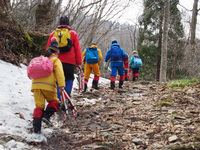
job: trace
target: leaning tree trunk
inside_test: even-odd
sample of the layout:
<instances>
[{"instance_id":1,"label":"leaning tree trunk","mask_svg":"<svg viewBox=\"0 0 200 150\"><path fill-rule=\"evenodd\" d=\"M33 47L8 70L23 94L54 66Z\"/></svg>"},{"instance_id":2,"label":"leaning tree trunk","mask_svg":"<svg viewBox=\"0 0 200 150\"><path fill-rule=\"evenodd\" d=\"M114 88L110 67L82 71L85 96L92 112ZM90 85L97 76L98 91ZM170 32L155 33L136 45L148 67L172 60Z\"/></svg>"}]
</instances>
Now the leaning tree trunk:
<instances>
[{"instance_id":1,"label":"leaning tree trunk","mask_svg":"<svg viewBox=\"0 0 200 150\"><path fill-rule=\"evenodd\" d=\"M160 75L160 80L158 81L163 82L167 81L166 80L167 66L167 48L168 32L169 16L169 0L165 0L165 5L164 16L164 20L163 35L162 49L160 50L162 50L161 53L161 60Z\"/></svg>"}]
</instances>

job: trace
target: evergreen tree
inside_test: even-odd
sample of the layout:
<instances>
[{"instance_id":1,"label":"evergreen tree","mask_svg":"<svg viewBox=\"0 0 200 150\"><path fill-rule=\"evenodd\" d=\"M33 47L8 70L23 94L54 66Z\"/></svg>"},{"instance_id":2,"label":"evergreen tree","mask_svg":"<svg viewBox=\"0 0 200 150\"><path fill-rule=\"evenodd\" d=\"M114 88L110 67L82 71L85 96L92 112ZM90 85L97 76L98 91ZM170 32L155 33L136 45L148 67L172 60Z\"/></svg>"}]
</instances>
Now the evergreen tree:
<instances>
[{"instance_id":1,"label":"evergreen tree","mask_svg":"<svg viewBox=\"0 0 200 150\"><path fill-rule=\"evenodd\" d=\"M142 75L147 79L154 79L159 80L160 70L161 51L163 34L163 24L164 18L163 20L164 12L164 2L159 0L143 0L144 4L144 9L143 13L140 17L140 18L139 22L141 26L138 46L138 50L139 54L143 61ZM170 66L168 68L168 72L167 76L170 77L169 76L174 68L176 71L177 73L177 69L174 60L178 61L177 58L183 58L179 56L183 54L178 51L182 51L181 45L183 42L182 43L182 38L184 33L183 28L181 21L181 17L180 12L177 7L179 0L170 0L169 2L171 7L170 8L170 15L169 28L168 35L169 33L168 46L168 61Z\"/></svg>"}]
</instances>

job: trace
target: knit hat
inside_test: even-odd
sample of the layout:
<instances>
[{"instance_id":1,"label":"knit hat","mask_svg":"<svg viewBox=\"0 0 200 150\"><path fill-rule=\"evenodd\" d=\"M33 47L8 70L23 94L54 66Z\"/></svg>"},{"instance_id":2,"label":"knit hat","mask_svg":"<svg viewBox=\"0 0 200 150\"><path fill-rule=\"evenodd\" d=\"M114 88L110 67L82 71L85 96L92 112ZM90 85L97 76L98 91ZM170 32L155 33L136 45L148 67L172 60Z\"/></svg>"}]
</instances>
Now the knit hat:
<instances>
[{"instance_id":1,"label":"knit hat","mask_svg":"<svg viewBox=\"0 0 200 150\"><path fill-rule=\"evenodd\" d=\"M51 42L48 48L49 49L50 49L58 53L59 55L60 51L58 47L57 37L56 39L56 37L52 37L51 40Z\"/></svg>"},{"instance_id":2,"label":"knit hat","mask_svg":"<svg viewBox=\"0 0 200 150\"><path fill-rule=\"evenodd\" d=\"M51 39L51 43L53 41L57 41L57 38L56 37L52 37Z\"/></svg>"},{"instance_id":3,"label":"knit hat","mask_svg":"<svg viewBox=\"0 0 200 150\"><path fill-rule=\"evenodd\" d=\"M113 45L113 43L117 43L117 40L113 40L112 43Z\"/></svg>"},{"instance_id":4,"label":"knit hat","mask_svg":"<svg viewBox=\"0 0 200 150\"><path fill-rule=\"evenodd\" d=\"M69 25L69 18L66 16L62 17L60 19L60 25Z\"/></svg>"},{"instance_id":5,"label":"knit hat","mask_svg":"<svg viewBox=\"0 0 200 150\"><path fill-rule=\"evenodd\" d=\"M137 51L133 51L132 54L138 54L138 52Z\"/></svg>"},{"instance_id":6,"label":"knit hat","mask_svg":"<svg viewBox=\"0 0 200 150\"><path fill-rule=\"evenodd\" d=\"M95 44L97 43L93 42L89 45L97 45Z\"/></svg>"}]
</instances>

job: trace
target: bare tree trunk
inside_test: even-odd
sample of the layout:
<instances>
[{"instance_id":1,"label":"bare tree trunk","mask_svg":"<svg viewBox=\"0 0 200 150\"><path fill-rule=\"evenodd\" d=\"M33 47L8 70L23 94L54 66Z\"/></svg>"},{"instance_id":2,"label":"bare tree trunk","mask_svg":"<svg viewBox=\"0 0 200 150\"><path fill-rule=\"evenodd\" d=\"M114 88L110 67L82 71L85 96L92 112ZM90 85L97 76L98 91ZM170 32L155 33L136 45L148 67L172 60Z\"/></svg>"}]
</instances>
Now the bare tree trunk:
<instances>
[{"instance_id":1,"label":"bare tree trunk","mask_svg":"<svg viewBox=\"0 0 200 150\"><path fill-rule=\"evenodd\" d=\"M191 27L190 31L191 29L191 40L190 41L191 45L194 45L195 43L196 31L197 17L198 12L197 8L198 4L198 0L194 0L193 9L192 18Z\"/></svg>"},{"instance_id":2,"label":"bare tree trunk","mask_svg":"<svg viewBox=\"0 0 200 150\"><path fill-rule=\"evenodd\" d=\"M135 24L133 35L133 40L132 38L133 42L132 51L134 50L138 50L137 49L138 44L137 46L138 41L137 43L138 37L138 33L136 32L138 32L137 28L137 24ZM138 27L138 29L139 29L139 28Z\"/></svg>"},{"instance_id":3,"label":"bare tree trunk","mask_svg":"<svg viewBox=\"0 0 200 150\"><path fill-rule=\"evenodd\" d=\"M163 18L161 14L160 18L159 29L159 36L158 43L158 47L161 48L162 44L162 40L163 28L162 30ZM159 81L160 74L160 70L161 58L161 51L158 51L158 55L157 66L156 70L157 68L156 73L156 80Z\"/></svg>"},{"instance_id":4,"label":"bare tree trunk","mask_svg":"<svg viewBox=\"0 0 200 150\"><path fill-rule=\"evenodd\" d=\"M136 48L137 39L136 30L137 32L136 24L134 27L134 31L131 25L130 27L129 25L128 29L130 37L131 44L130 42L131 46L131 48L130 48L132 53L133 50L136 50L137 46Z\"/></svg>"},{"instance_id":5,"label":"bare tree trunk","mask_svg":"<svg viewBox=\"0 0 200 150\"><path fill-rule=\"evenodd\" d=\"M160 73L160 77L159 81L161 82L165 82L166 81L167 65L167 48L168 32L169 16L169 0L165 0L165 5L164 16L164 20L163 35L162 49L161 54L161 62Z\"/></svg>"},{"instance_id":6,"label":"bare tree trunk","mask_svg":"<svg viewBox=\"0 0 200 150\"><path fill-rule=\"evenodd\" d=\"M192 19L191 24L190 30L191 34L190 44L191 44L190 54L191 54L189 59L191 59L187 62L191 63L188 65L192 67L187 68L189 69L189 72L190 76L194 76L196 71L195 70L197 69L196 64L197 66L196 57L196 41L195 43L196 37L196 27L197 23L198 7L198 0L194 0L193 7Z\"/></svg>"}]
</instances>

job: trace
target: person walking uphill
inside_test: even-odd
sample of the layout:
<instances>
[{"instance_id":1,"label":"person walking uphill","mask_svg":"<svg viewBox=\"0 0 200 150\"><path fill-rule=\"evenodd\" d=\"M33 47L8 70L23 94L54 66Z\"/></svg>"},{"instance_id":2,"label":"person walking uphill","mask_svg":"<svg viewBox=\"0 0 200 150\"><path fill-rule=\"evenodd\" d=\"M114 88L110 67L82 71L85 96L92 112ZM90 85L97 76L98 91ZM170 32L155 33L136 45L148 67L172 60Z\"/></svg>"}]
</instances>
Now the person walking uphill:
<instances>
[{"instance_id":1,"label":"person walking uphill","mask_svg":"<svg viewBox=\"0 0 200 150\"><path fill-rule=\"evenodd\" d=\"M108 62L110 58L111 66L111 73L110 78L111 84L110 88L113 89L115 88L115 82L117 74L117 70L119 75L120 75L119 80L119 88L123 88L122 87L124 80L124 72L123 59L127 58L128 56L123 50L117 42L115 39L114 41L112 41L111 47L107 53L105 58L105 62Z\"/></svg>"},{"instance_id":2,"label":"person walking uphill","mask_svg":"<svg viewBox=\"0 0 200 150\"><path fill-rule=\"evenodd\" d=\"M84 91L85 93L87 89L87 85L91 72L92 70L94 75L94 76L92 84L92 88L99 89L98 85L100 73L99 66L102 58L102 54L100 49L95 45L97 44L92 43L89 47L84 50L82 54L82 59L83 59L85 64L84 71Z\"/></svg>"},{"instance_id":3,"label":"person walking uphill","mask_svg":"<svg viewBox=\"0 0 200 150\"><path fill-rule=\"evenodd\" d=\"M137 52L138 51L133 51L133 54L130 61L130 67L132 70L132 77L133 81L137 81L139 77L139 70L142 66L142 61L140 57L139 59L139 56Z\"/></svg>"},{"instance_id":4,"label":"person walking uphill","mask_svg":"<svg viewBox=\"0 0 200 150\"><path fill-rule=\"evenodd\" d=\"M81 54L81 50L79 42L78 34L73 30L70 28L69 23L69 18L66 16L60 18L60 24L57 28L57 29L53 31L50 35L47 45L47 49L50 43L50 39L55 36L58 40L58 45L60 52L59 56L57 57L61 60L63 67L65 78L65 89L68 95L70 96L72 90L74 78L74 72L76 64L80 69L81 62L82 64ZM61 101L60 93L58 89L58 97Z\"/></svg>"},{"instance_id":5,"label":"person walking uphill","mask_svg":"<svg viewBox=\"0 0 200 150\"><path fill-rule=\"evenodd\" d=\"M35 133L40 133L41 131L41 120L43 120L47 125L52 126L52 123L50 122L50 118L54 113L58 111L58 108L59 100L57 97L57 83L59 88L60 92L65 85L65 81L64 74L61 61L56 57L59 53L58 44L56 40L54 39L50 44L47 51L43 55L50 58L49 59L53 62L53 70L50 75L45 77L34 79L32 79L32 85L31 90L34 94L35 108L33 114L33 128ZM45 110L45 98L48 103Z\"/></svg>"},{"instance_id":6,"label":"person walking uphill","mask_svg":"<svg viewBox=\"0 0 200 150\"><path fill-rule=\"evenodd\" d=\"M123 60L124 65L125 77L125 81L128 81L129 78L128 73L129 66L128 59L128 54L126 59L125 57Z\"/></svg>"}]
</instances>

